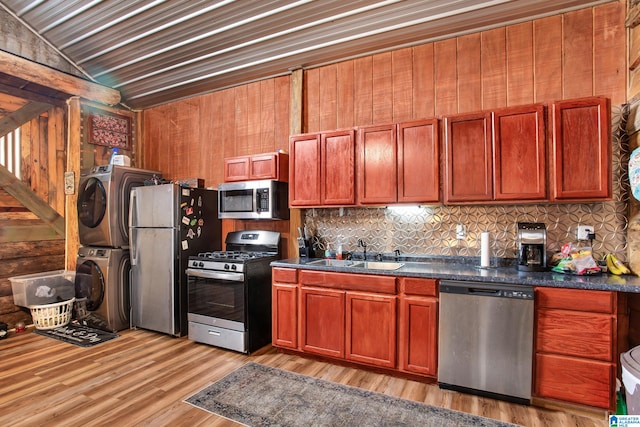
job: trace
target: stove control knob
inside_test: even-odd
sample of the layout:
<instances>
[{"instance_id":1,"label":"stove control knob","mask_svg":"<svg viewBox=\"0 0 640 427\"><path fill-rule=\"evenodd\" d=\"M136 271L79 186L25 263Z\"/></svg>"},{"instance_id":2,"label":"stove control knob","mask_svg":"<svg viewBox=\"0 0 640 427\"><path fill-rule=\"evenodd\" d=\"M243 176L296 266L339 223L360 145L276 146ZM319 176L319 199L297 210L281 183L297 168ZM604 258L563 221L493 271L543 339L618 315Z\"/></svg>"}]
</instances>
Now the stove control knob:
<instances>
[{"instance_id":1,"label":"stove control knob","mask_svg":"<svg viewBox=\"0 0 640 427\"><path fill-rule=\"evenodd\" d=\"M202 268L203 266L204 268L204 262L200 261L198 264L198 266Z\"/></svg>"},{"instance_id":2,"label":"stove control knob","mask_svg":"<svg viewBox=\"0 0 640 427\"><path fill-rule=\"evenodd\" d=\"M234 263L231 267L232 270L236 270L237 268L237 267Z\"/></svg>"},{"instance_id":3,"label":"stove control knob","mask_svg":"<svg viewBox=\"0 0 640 427\"><path fill-rule=\"evenodd\" d=\"M229 264L225 264L224 267L225 270L229 270L230 268Z\"/></svg>"}]
</instances>

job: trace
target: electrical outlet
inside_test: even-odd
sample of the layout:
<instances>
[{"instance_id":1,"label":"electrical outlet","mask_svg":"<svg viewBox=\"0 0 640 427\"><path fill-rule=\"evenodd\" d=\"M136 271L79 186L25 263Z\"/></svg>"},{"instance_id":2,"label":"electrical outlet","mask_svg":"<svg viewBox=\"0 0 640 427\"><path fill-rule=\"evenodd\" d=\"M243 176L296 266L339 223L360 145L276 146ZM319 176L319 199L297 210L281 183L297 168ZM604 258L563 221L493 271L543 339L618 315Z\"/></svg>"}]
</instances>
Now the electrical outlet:
<instances>
[{"instance_id":1,"label":"electrical outlet","mask_svg":"<svg viewBox=\"0 0 640 427\"><path fill-rule=\"evenodd\" d=\"M594 235L594 228L593 226L583 225L578 225L576 231L576 236L577 240L590 240L590 235Z\"/></svg>"},{"instance_id":2,"label":"electrical outlet","mask_svg":"<svg viewBox=\"0 0 640 427\"><path fill-rule=\"evenodd\" d=\"M456 239L460 240L464 240L466 237L466 230L464 224L457 224L456 227Z\"/></svg>"}]
</instances>

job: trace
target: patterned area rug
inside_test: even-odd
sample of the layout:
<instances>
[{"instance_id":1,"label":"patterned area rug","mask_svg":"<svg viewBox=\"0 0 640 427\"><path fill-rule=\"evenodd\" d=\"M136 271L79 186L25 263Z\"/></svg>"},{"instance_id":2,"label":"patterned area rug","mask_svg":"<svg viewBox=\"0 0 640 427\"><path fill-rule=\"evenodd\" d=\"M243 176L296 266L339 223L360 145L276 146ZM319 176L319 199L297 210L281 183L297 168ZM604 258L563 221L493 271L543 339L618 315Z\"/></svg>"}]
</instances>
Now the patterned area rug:
<instances>
[{"instance_id":1,"label":"patterned area rug","mask_svg":"<svg viewBox=\"0 0 640 427\"><path fill-rule=\"evenodd\" d=\"M450 426L514 426L502 422L414 402L306 376L250 362L188 398L185 402L209 412L252 427L265 426L423 426L437 427Z\"/></svg>"}]
</instances>

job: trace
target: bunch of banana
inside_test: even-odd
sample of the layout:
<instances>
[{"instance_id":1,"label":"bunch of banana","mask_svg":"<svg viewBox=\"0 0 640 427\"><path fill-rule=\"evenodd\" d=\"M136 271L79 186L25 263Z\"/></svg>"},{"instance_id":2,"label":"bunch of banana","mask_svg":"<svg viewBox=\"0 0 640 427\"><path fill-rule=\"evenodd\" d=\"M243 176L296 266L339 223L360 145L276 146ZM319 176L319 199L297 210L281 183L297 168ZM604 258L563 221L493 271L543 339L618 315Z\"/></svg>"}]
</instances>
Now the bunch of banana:
<instances>
[{"instance_id":1,"label":"bunch of banana","mask_svg":"<svg viewBox=\"0 0 640 427\"><path fill-rule=\"evenodd\" d=\"M605 260L607 265L607 269L609 273L616 275L630 274L631 272L628 267L626 267L613 253L609 253L605 255Z\"/></svg>"}]
</instances>

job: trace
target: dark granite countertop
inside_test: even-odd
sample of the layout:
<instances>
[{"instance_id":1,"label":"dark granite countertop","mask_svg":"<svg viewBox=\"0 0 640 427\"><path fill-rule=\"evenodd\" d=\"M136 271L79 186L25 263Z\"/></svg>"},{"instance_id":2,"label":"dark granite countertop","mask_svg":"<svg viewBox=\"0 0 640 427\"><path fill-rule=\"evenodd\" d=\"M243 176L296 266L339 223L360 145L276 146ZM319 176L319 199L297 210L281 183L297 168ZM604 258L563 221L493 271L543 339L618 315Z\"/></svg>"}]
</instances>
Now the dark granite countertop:
<instances>
[{"instance_id":1,"label":"dark granite countertop","mask_svg":"<svg viewBox=\"0 0 640 427\"><path fill-rule=\"evenodd\" d=\"M632 275L617 276L604 273L596 275L584 276L563 274L550 271L540 272L527 272L519 271L512 260L493 260L492 264L496 267L480 268L479 258L469 257L401 257L398 261L405 265L395 270L376 270L357 267L347 267L325 266L308 264L320 258L295 258L273 261L270 266L347 273L352 273L440 279L473 281L491 283L502 283L563 288L613 291L640 293L640 277ZM384 258L385 262L395 260Z\"/></svg>"}]
</instances>

